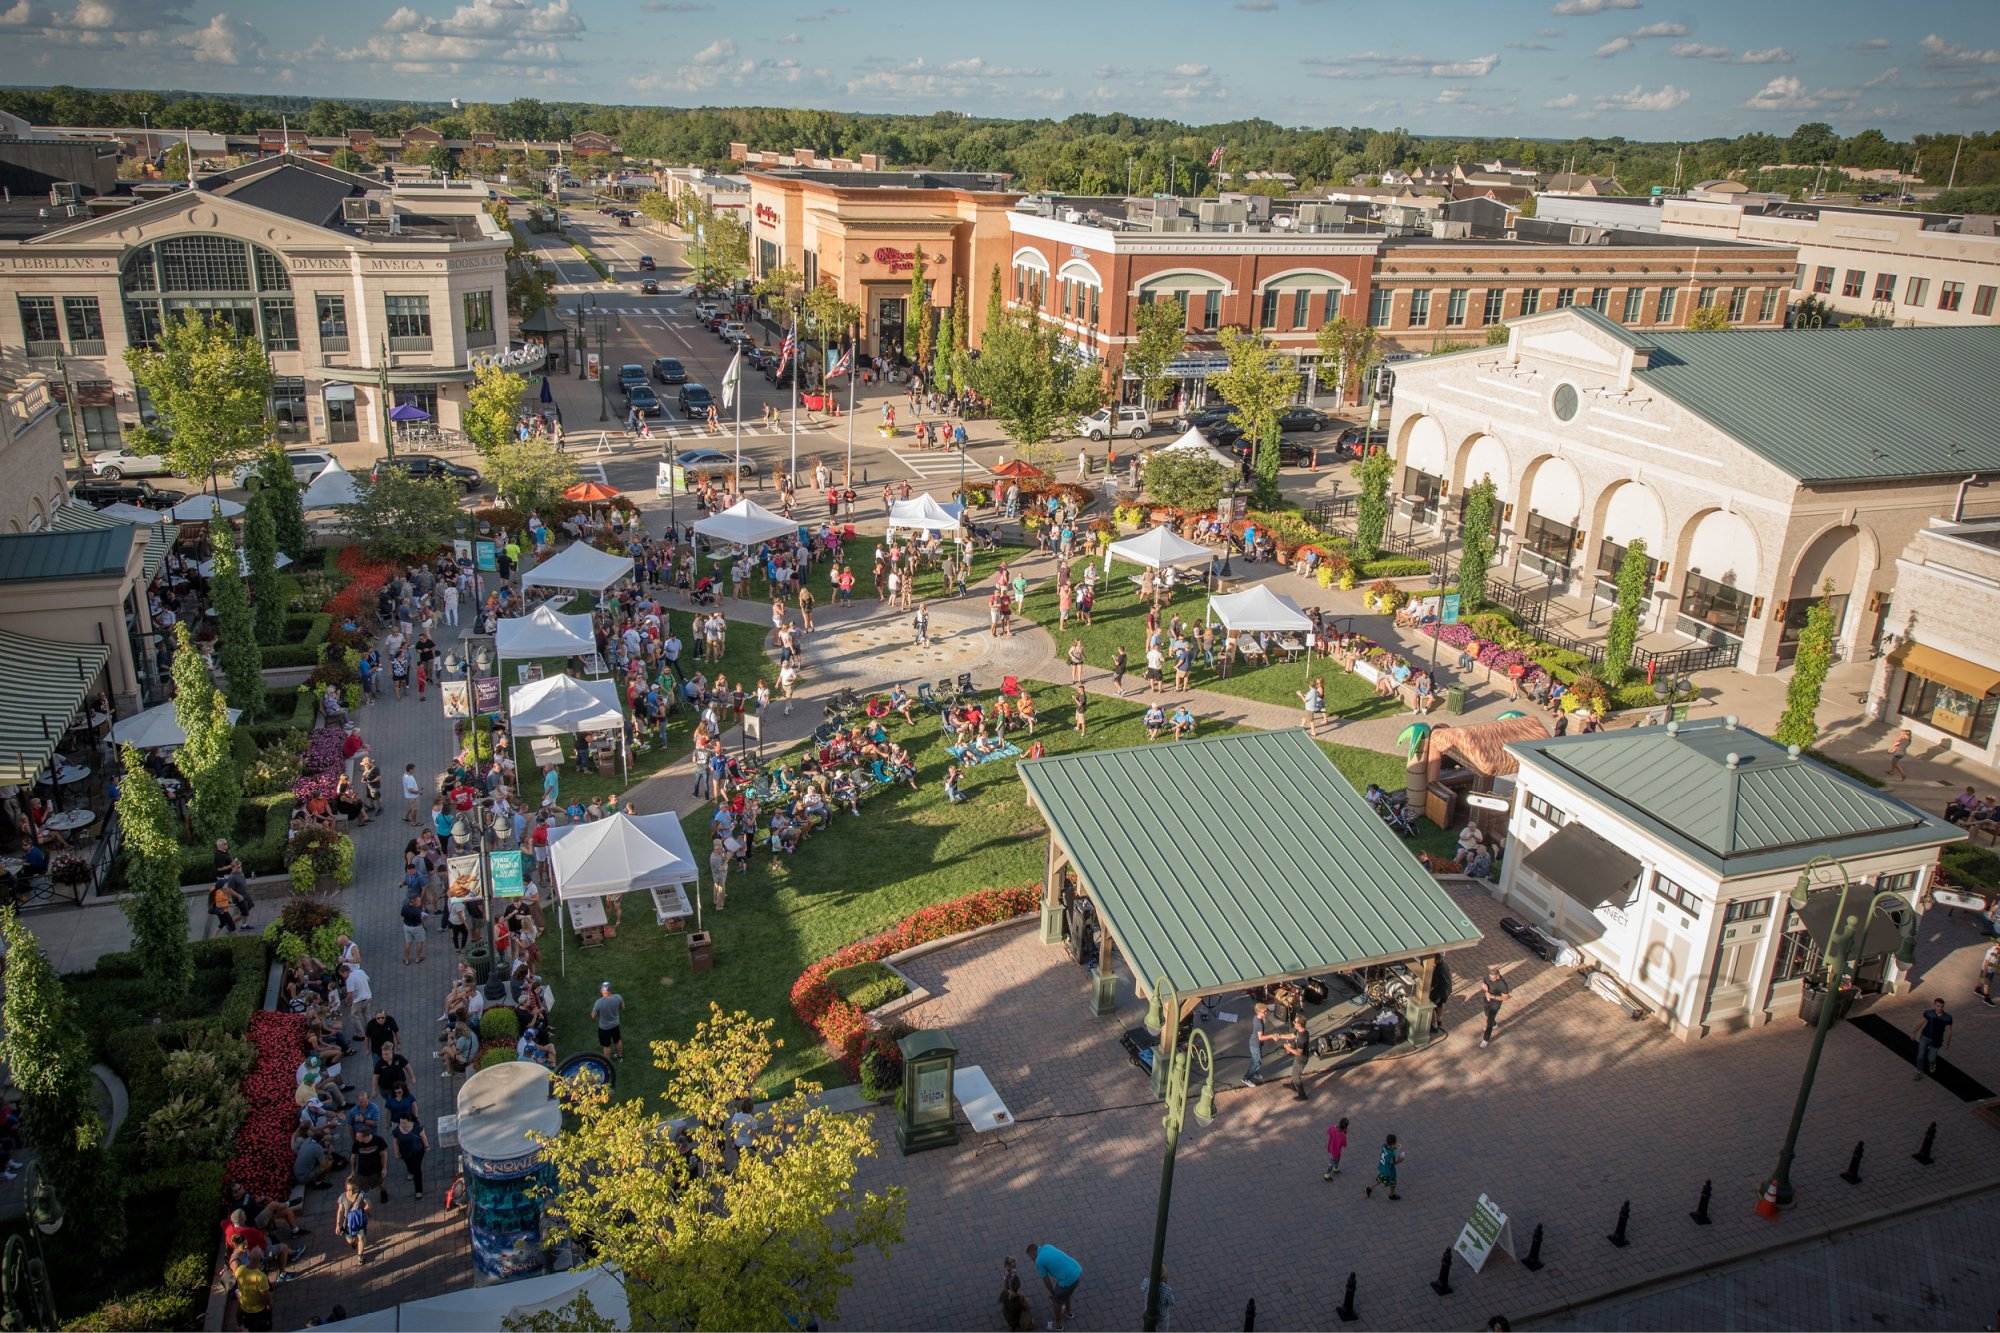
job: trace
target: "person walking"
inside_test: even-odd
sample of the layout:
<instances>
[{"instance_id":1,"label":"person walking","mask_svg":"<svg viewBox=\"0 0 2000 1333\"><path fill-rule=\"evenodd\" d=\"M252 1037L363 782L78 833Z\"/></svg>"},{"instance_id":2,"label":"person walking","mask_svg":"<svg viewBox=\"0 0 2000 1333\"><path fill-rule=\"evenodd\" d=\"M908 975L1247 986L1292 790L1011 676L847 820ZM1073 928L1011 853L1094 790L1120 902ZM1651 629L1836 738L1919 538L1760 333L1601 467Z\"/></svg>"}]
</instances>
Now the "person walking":
<instances>
[{"instance_id":1,"label":"person walking","mask_svg":"<svg viewBox=\"0 0 2000 1333\"><path fill-rule=\"evenodd\" d=\"M415 825L422 795L421 786L416 774L416 763L407 763L401 781L402 792L405 803L404 822Z\"/></svg>"},{"instance_id":2,"label":"person walking","mask_svg":"<svg viewBox=\"0 0 2000 1333\"><path fill-rule=\"evenodd\" d=\"M1996 1003L1992 997L1992 988L1996 973L2000 973L2000 943L1990 944L1983 956L1980 967L1980 980L1975 992L1989 1008Z\"/></svg>"},{"instance_id":3,"label":"person walking","mask_svg":"<svg viewBox=\"0 0 2000 1333\"><path fill-rule=\"evenodd\" d=\"M1898 730L1890 745L1889 752L1888 776L1896 778L1908 778L1901 764L1910 749L1913 737L1908 727Z\"/></svg>"},{"instance_id":4,"label":"person walking","mask_svg":"<svg viewBox=\"0 0 2000 1333\"><path fill-rule=\"evenodd\" d=\"M1481 993L1485 1019L1485 1026L1480 1045L1482 1049L1487 1047L1492 1040L1499 1012L1512 990L1497 965L1489 965L1486 976L1482 982Z\"/></svg>"},{"instance_id":5,"label":"person walking","mask_svg":"<svg viewBox=\"0 0 2000 1333\"><path fill-rule=\"evenodd\" d=\"M1310 1042L1305 1018L1302 1012L1294 1015L1292 1027L1284 1042L1284 1049L1292 1059L1290 1082L1295 1100L1303 1101L1308 1099L1305 1083L1306 1068L1310 1053Z\"/></svg>"},{"instance_id":6,"label":"person walking","mask_svg":"<svg viewBox=\"0 0 2000 1333\"><path fill-rule=\"evenodd\" d=\"M1917 1029L1916 1080L1921 1081L1927 1074L1934 1075L1939 1054L1948 1046L1953 1017L1947 1010L1945 1000L1939 996L1921 1017Z\"/></svg>"},{"instance_id":7,"label":"person walking","mask_svg":"<svg viewBox=\"0 0 2000 1333\"><path fill-rule=\"evenodd\" d=\"M349 1176L342 1194L336 1205L337 1230L344 1242L354 1251L358 1263L366 1263L365 1242L370 1219L371 1205L355 1176Z\"/></svg>"},{"instance_id":8,"label":"person walking","mask_svg":"<svg viewBox=\"0 0 2000 1333\"><path fill-rule=\"evenodd\" d=\"M1078 684L1073 687L1074 732L1080 736L1087 734L1087 709L1088 695L1084 685Z\"/></svg>"},{"instance_id":9,"label":"person walking","mask_svg":"<svg viewBox=\"0 0 2000 1333\"><path fill-rule=\"evenodd\" d=\"M1066 656L1070 669L1070 675L1073 686L1082 686L1084 677L1085 653L1084 645L1081 639L1075 639L1070 646Z\"/></svg>"},{"instance_id":10,"label":"person walking","mask_svg":"<svg viewBox=\"0 0 2000 1333\"><path fill-rule=\"evenodd\" d=\"M1365 1187L1365 1197L1372 1197L1376 1184L1386 1186L1389 1200L1399 1201L1401 1197L1398 1191L1399 1167L1406 1159L1406 1152L1398 1146L1397 1136L1392 1133L1387 1135L1378 1157L1376 1183Z\"/></svg>"},{"instance_id":11,"label":"person walking","mask_svg":"<svg viewBox=\"0 0 2000 1333\"><path fill-rule=\"evenodd\" d=\"M1252 1087L1260 1085L1263 1060L1263 1047L1266 1042L1275 1039L1266 1032L1269 1015L1269 1004L1260 1000L1254 1007L1248 1042L1248 1054L1249 1066L1242 1083Z\"/></svg>"},{"instance_id":12,"label":"person walking","mask_svg":"<svg viewBox=\"0 0 2000 1333\"><path fill-rule=\"evenodd\" d=\"M928 647L930 643L930 621L927 603L919 603L912 621L916 644L920 647Z\"/></svg>"},{"instance_id":13,"label":"person walking","mask_svg":"<svg viewBox=\"0 0 2000 1333\"><path fill-rule=\"evenodd\" d=\"M622 1010L624 1002L622 996L614 992L611 982L607 980L600 983L599 997L592 1004L592 1016L596 1020L601 1053L607 1058L619 1060L623 1059L622 1032Z\"/></svg>"},{"instance_id":14,"label":"person walking","mask_svg":"<svg viewBox=\"0 0 2000 1333\"><path fill-rule=\"evenodd\" d=\"M1042 1277L1051 1299L1051 1318L1046 1326L1052 1330L1060 1330L1065 1327L1076 1290L1080 1283L1083 1271L1079 1262L1056 1247L1046 1243L1032 1243L1026 1246L1026 1254L1033 1261L1037 1274Z\"/></svg>"},{"instance_id":15,"label":"person walking","mask_svg":"<svg viewBox=\"0 0 2000 1333\"><path fill-rule=\"evenodd\" d=\"M411 1114L406 1112L398 1118L392 1136L398 1155L410 1177L415 1199L424 1198L423 1161L429 1147L427 1133Z\"/></svg>"},{"instance_id":16,"label":"person walking","mask_svg":"<svg viewBox=\"0 0 2000 1333\"><path fill-rule=\"evenodd\" d=\"M1128 668L1128 656L1126 648L1121 644L1115 650L1112 668L1113 685L1119 696L1124 697L1123 680Z\"/></svg>"},{"instance_id":17,"label":"person walking","mask_svg":"<svg viewBox=\"0 0 2000 1333\"><path fill-rule=\"evenodd\" d=\"M1320 678L1314 678L1306 690L1299 695L1303 705L1303 725L1307 727L1310 735L1316 737L1324 714L1324 697Z\"/></svg>"},{"instance_id":18,"label":"person walking","mask_svg":"<svg viewBox=\"0 0 2000 1333\"><path fill-rule=\"evenodd\" d=\"M1327 1133L1327 1145L1328 1165L1321 1178L1327 1182L1340 1173L1340 1164L1348 1139L1349 1118L1343 1116L1333 1125L1329 1126Z\"/></svg>"}]
</instances>

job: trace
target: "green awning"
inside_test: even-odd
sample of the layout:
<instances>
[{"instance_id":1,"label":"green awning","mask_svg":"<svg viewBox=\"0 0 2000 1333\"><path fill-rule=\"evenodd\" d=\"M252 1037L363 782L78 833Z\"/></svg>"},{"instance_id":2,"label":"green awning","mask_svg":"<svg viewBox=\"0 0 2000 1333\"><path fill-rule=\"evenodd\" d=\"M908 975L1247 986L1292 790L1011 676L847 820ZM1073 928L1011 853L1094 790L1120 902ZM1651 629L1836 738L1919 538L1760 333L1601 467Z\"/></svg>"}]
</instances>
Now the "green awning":
<instances>
[{"instance_id":1,"label":"green awning","mask_svg":"<svg viewBox=\"0 0 2000 1333\"><path fill-rule=\"evenodd\" d=\"M1226 992L1288 978L1422 956L1477 944L1480 932L1304 731L1293 729L1087 753L1020 763L1019 770L1030 795L1145 987L1164 974L1181 995Z\"/></svg>"},{"instance_id":2,"label":"green awning","mask_svg":"<svg viewBox=\"0 0 2000 1333\"><path fill-rule=\"evenodd\" d=\"M104 514L88 506L71 501L58 506L52 513L50 528L56 531L71 531L92 529L129 528L135 526ZM150 588L177 536L177 525L164 518L144 528L148 540L143 558L142 575L145 585Z\"/></svg>"},{"instance_id":3,"label":"green awning","mask_svg":"<svg viewBox=\"0 0 2000 1333\"><path fill-rule=\"evenodd\" d=\"M55 750L108 661L109 648L105 645L52 642L0 629L0 658L9 668L0 675L0 782L15 784L30 783Z\"/></svg>"},{"instance_id":4,"label":"green awning","mask_svg":"<svg viewBox=\"0 0 2000 1333\"><path fill-rule=\"evenodd\" d=\"M1565 825L1524 857L1521 867L1530 870L1589 911L1615 898L1623 902L1643 871L1640 862L1598 834L1574 821Z\"/></svg>"}]
</instances>

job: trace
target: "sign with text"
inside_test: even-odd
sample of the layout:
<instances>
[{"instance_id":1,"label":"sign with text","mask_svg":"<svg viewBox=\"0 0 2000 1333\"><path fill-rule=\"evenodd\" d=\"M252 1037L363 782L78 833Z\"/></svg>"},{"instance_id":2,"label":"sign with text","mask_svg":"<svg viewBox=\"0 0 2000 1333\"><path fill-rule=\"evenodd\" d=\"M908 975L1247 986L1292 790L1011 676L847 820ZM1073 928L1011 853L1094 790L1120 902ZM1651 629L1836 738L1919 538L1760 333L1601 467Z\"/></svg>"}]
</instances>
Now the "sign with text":
<instances>
[{"instance_id":1,"label":"sign with text","mask_svg":"<svg viewBox=\"0 0 2000 1333\"><path fill-rule=\"evenodd\" d=\"M1458 592L1445 594L1442 598L1440 617L1441 623L1447 625L1457 624L1460 616L1461 597Z\"/></svg>"},{"instance_id":2,"label":"sign with text","mask_svg":"<svg viewBox=\"0 0 2000 1333\"><path fill-rule=\"evenodd\" d=\"M1467 804L1475 808L1503 812L1510 809L1510 803L1506 798L1488 793L1468 792L1464 798Z\"/></svg>"},{"instance_id":3,"label":"sign with text","mask_svg":"<svg viewBox=\"0 0 2000 1333\"><path fill-rule=\"evenodd\" d=\"M499 676L479 677L474 681L473 706L477 712L483 714L499 712L501 704L502 681Z\"/></svg>"},{"instance_id":4,"label":"sign with text","mask_svg":"<svg viewBox=\"0 0 2000 1333\"><path fill-rule=\"evenodd\" d=\"M1487 1195L1482 1194L1453 1248L1475 1273L1480 1272L1488 1258L1496 1248L1511 1256L1515 1254L1510 1219Z\"/></svg>"},{"instance_id":5,"label":"sign with text","mask_svg":"<svg viewBox=\"0 0 2000 1333\"><path fill-rule=\"evenodd\" d=\"M479 857L475 854L450 857L448 861L448 896L454 899L478 898L481 892L480 885Z\"/></svg>"},{"instance_id":6,"label":"sign with text","mask_svg":"<svg viewBox=\"0 0 2000 1333\"><path fill-rule=\"evenodd\" d=\"M454 558L461 563L469 563L473 558L473 550L472 541L465 539L453 539Z\"/></svg>"},{"instance_id":7,"label":"sign with text","mask_svg":"<svg viewBox=\"0 0 2000 1333\"><path fill-rule=\"evenodd\" d=\"M497 572L498 547L496 542L491 540L481 540L476 543L476 564L479 571L490 573Z\"/></svg>"},{"instance_id":8,"label":"sign with text","mask_svg":"<svg viewBox=\"0 0 2000 1333\"><path fill-rule=\"evenodd\" d=\"M489 861L492 877L493 896L500 898L516 898L524 895L525 885L522 853L517 850L491 852Z\"/></svg>"},{"instance_id":9,"label":"sign with text","mask_svg":"<svg viewBox=\"0 0 2000 1333\"><path fill-rule=\"evenodd\" d=\"M443 715L449 718L464 718L470 716L470 691L467 681L445 681L439 683L440 697L442 701Z\"/></svg>"},{"instance_id":10,"label":"sign with text","mask_svg":"<svg viewBox=\"0 0 2000 1333\"><path fill-rule=\"evenodd\" d=\"M664 497L687 492L688 488L684 469L681 465L668 461L662 461L657 466L656 493Z\"/></svg>"}]
</instances>

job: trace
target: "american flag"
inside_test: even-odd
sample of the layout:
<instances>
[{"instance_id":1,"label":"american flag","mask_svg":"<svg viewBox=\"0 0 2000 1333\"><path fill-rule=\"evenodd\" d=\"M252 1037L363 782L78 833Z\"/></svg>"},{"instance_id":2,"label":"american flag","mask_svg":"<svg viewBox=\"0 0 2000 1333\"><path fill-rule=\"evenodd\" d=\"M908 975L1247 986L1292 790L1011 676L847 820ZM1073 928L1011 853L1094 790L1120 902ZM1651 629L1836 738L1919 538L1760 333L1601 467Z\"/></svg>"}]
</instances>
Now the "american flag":
<instances>
[{"instance_id":1,"label":"american flag","mask_svg":"<svg viewBox=\"0 0 2000 1333\"><path fill-rule=\"evenodd\" d=\"M852 348L843 349L825 376L830 379L849 373L852 368Z\"/></svg>"},{"instance_id":2,"label":"american flag","mask_svg":"<svg viewBox=\"0 0 2000 1333\"><path fill-rule=\"evenodd\" d=\"M796 324L792 330L788 331L781 345L781 351L776 374L782 375L788 363L796 351Z\"/></svg>"},{"instance_id":3,"label":"american flag","mask_svg":"<svg viewBox=\"0 0 2000 1333\"><path fill-rule=\"evenodd\" d=\"M1224 154L1224 146L1217 146L1213 151L1208 162L1208 168L1212 170L1219 166Z\"/></svg>"}]
</instances>

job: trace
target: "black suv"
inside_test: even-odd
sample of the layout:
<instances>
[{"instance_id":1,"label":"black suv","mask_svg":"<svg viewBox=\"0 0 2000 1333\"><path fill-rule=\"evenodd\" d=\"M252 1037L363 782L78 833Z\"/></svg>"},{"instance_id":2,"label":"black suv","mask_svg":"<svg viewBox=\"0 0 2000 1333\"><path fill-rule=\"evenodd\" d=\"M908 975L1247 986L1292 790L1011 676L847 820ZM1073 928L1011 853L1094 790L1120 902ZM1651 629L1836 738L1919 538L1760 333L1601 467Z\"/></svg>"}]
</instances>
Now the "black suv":
<instances>
[{"instance_id":1,"label":"black suv","mask_svg":"<svg viewBox=\"0 0 2000 1333\"><path fill-rule=\"evenodd\" d=\"M1332 420L1324 413L1308 406L1295 405L1282 410L1277 418L1280 429L1285 432L1302 431L1320 431L1326 429Z\"/></svg>"},{"instance_id":2,"label":"black suv","mask_svg":"<svg viewBox=\"0 0 2000 1333\"><path fill-rule=\"evenodd\" d=\"M651 371L653 379L661 385L675 385L686 384L688 377L683 365L678 359L670 357L660 357L653 361Z\"/></svg>"},{"instance_id":3,"label":"black suv","mask_svg":"<svg viewBox=\"0 0 2000 1333\"><path fill-rule=\"evenodd\" d=\"M679 393L677 406L683 419L693 421L705 419L707 413L714 401L708 389L699 383L684 383Z\"/></svg>"},{"instance_id":4,"label":"black suv","mask_svg":"<svg viewBox=\"0 0 2000 1333\"><path fill-rule=\"evenodd\" d=\"M116 502L154 509L169 509L179 498L142 481L112 481L98 480L77 483L72 488L72 495L76 500L94 507L102 507Z\"/></svg>"},{"instance_id":5,"label":"black suv","mask_svg":"<svg viewBox=\"0 0 2000 1333\"><path fill-rule=\"evenodd\" d=\"M458 482L467 493L476 490L482 483L482 477L476 469L428 454L400 454L392 458L378 459L370 476L378 478L383 467L394 467L420 479L446 477Z\"/></svg>"},{"instance_id":6,"label":"black suv","mask_svg":"<svg viewBox=\"0 0 2000 1333\"><path fill-rule=\"evenodd\" d=\"M1178 432L1184 432L1191 426L1208 435L1215 426L1229 421L1234 410L1231 405L1218 401L1192 413L1184 413L1174 418L1173 429Z\"/></svg>"},{"instance_id":7,"label":"black suv","mask_svg":"<svg viewBox=\"0 0 2000 1333\"><path fill-rule=\"evenodd\" d=\"M1373 452L1387 446L1388 430L1381 428L1371 429L1360 426L1351 426L1342 430L1335 443L1336 453L1342 457L1361 457L1364 451Z\"/></svg>"},{"instance_id":8,"label":"black suv","mask_svg":"<svg viewBox=\"0 0 2000 1333\"><path fill-rule=\"evenodd\" d=\"M655 271L656 267L655 261L653 257L649 255L641 255L638 260L638 269L642 272L650 272Z\"/></svg>"}]
</instances>

